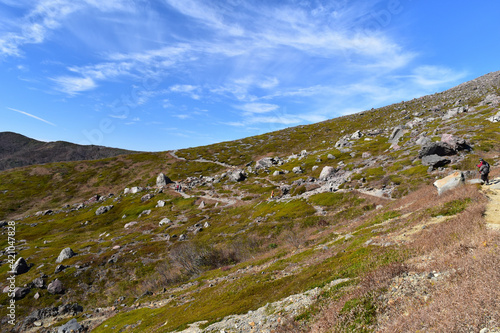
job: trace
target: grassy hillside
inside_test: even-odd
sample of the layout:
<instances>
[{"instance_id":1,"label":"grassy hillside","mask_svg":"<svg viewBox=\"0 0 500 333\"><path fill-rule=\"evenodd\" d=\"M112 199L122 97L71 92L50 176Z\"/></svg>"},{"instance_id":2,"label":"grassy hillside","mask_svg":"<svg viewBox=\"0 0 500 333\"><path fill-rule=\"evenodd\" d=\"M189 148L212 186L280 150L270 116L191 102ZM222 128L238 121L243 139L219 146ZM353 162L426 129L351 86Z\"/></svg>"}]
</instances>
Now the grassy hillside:
<instances>
[{"instance_id":1,"label":"grassy hillside","mask_svg":"<svg viewBox=\"0 0 500 333\"><path fill-rule=\"evenodd\" d=\"M208 332L246 332L272 328L275 332L475 331L500 325L498 301L498 233L485 227L485 213L490 192L479 185L467 185L439 196L431 183L459 169L469 178L478 177L475 165L480 156L492 162L492 178L500 174L496 164L500 150L498 124L487 119L499 112L500 73L494 73L441 93L311 125L300 126L245 139L170 152L133 154L94 161L56 163L12 169L0 173L0 220L15 221L16 252L32 266L28 272L16 276L16 285L31 287L26 297L17 300L16 327L10 327L5 318L9 295L1 294L2 329L20 331L47 331L74 318L94 332L166 332L183 330L192 324ZM447 165L434 168L422 164L420 138L434 143L443 140L443 133L465 140L470 149L455 151ZM278 301L309 291L316 294L307 305L292 311ZM58 278L66 291L55 295L30 283L42 275L46 285ZM83 307L83 312L42 314L35 310L76 303ZM155 186L160 171L184 188L179 193L172 184L162 188ZM264 157L279 157L281 162L261 169L255 162ZM56 264L56 257L68 246L77 254ZM5 256L0 267L0 281L7 281L9 266ZM335 171L329 180L319 180L323 168L331 165ZM231 174L244 169L245 181L231 181ZM8 247L8 226L4 226L0 247ZM400 139L389 141L397 126L401 126ZM100 206L113 206L107 213L95 215ZM237 329L229 315L242 315ZM141 187L139 193L125 193L124 188ZM265 319L254 317L264 307Z\"/></svg>"}]
</instances>

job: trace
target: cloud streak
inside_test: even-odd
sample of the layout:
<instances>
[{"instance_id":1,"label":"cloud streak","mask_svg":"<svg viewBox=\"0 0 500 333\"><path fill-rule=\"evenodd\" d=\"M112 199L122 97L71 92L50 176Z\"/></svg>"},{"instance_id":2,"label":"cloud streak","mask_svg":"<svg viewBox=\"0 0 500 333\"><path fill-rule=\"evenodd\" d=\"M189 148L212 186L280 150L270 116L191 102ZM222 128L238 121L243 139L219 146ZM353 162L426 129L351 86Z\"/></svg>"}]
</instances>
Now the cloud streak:
<instances>
[{"instance_id":1,"label":"cloud streak","mask_svg":"<svg viewBox=\"0 0 500 333\"><path fill-rule=\"evenodd\" d=\"M6 108L12 111L14 111L19 113L33 118L48 124L53 126L57 126L57 125L42 118L36 116L27 112L12 108L8 107Z\"/></svg>"}]
</instances>

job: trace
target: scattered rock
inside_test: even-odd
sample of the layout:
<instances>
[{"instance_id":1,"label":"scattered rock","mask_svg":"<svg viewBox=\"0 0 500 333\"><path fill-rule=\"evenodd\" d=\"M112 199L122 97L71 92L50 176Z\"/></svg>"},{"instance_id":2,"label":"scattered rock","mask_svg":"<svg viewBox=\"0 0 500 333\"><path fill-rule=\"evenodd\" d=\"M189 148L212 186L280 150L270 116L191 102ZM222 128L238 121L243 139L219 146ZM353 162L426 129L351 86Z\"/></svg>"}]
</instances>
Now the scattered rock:
<instances>
[{"instance_id":1,"label":"scattered rock","mask_svg":"<svg viewBox=\"0 0 500 333\"><path fill-rule=\"evenodd\" d=\"M205 203L203 200L198 207L200 209L206 208L205 207Z\"/></svg>"},{"instance_id":2,"label":"scattered rock","mask_svg":"<svg viewBox=\"0 0 500 333\"><path fill-rule=\"evenodd\" d=\"M61 326L58 327L57 333L72 333L85 332L86 330L83 326L79 324L75 318L73 318L65 324Z\"/></svg>"},{"instance_id":3,"label":"scattered rock","mask_svg":"<svg viewBox=\"0 0 500 333\"><path fill-rule=\"evenodd\" d=\"M108 205L110 206L102 206L97 209L95 213L96 215L100 215L105 213L112 209L114 206L112 205Z\"/></svg>"},{"instance_id":4,"label":"scattered rock","mask_svg":"<svg viewBox=\"0 0 500 333\"><path fill-rule=\"evenodd\" d=\"M39 292L37 292L34 296L33 298L36 300L38 300L41 296Z\"/></svg>"},{"instance_id":5,"label":"scattered rock","mask_svg":"<svg viewBox=\"0 0 500 333\"><path fill-rule=\"evenodd\" d=\"M125 229L128 229L133 226L137 224L139 222L134 221L132 222L126 223L124 226Z\"/></svg>"},{"instance_id":6,"label":"scattered rock","mask_svg":"<svg viewBox=\"0 0 500 333\"><path fill-rule=\"evenodd\" d=\"M19 300L20 299L24 298L30 292L30 288L26 287L16 287L14 290L14 295L15 299Z\"/></svg>"},{"instance_id":7,"label":"scattered rock","mask_svg":"<svg viewBox=\"0 0 500 333\"><path fill-rule=\"evenodd\" d=\"M45 286L45 282L42 277L37 277L39 278L34 279L32 283L34 287L39 288L44 288Z\"/></svg>"},{"instance_id":8,"label":"scattered rock","mask_svg":"<svg viewBox=\"0 0 500 333\"><path fill-rule=\"evenodd\" d=\"M67 247L68 248L63 249L60 253L57 259L56 258L56 263L59 263L66 259L68 259L76 255L76 254L71 248Z\"/></svg>"},{"instance_id":9,"label":"scattered rock","mask_svg":"<svg viewBox=\"0 0 500 333\"><path fill-rule=\"evenodd\" d=\"M165 201L162 200L158 200L156 207L159 208L164 207L165 205Z\"/></svg>"},{"instance_id":10,"label":"scattered rock","mask_svg":"<svg viewBox=\"0 0 500 333\"><path fill-rule=\"evenodd\" d=\"M27 263L23 257L19 257L12 267L12 271L11 272L16 275L19 275L28 272L30 268Z\"/></svg>"},{"instance_id":11,"label":"scattered rock","mask_svg":"<svg viewBox=\"0 0 500 333\"><path fill-rule=\"evenodd\" d=\"M149 200L154 197L154 194L150 193L148 193L141 197L141 202L145 202Z\"/></svg>"},{"instance_id":12,"label":"scattered rock","mask_svg":"<svg viewBox=\"0 0 500 333\"><path fill-rule=\"evenodd\" d=\"M64 287L62 283L59 279L56 279L48 285L47 290L49 293L54 294L60 294L64 293Z\"/></svg>"},{"instance_id":13,"label":"scattered rock","mask_svg":"<svg viewBox=\"0 0 500 333\"><path fill-rule=\"evenodd\" d=\"M54 274L56 274L60 272L69 267L71 266L66 266L61 264L57 266L54 272Z\"/></svg>"},{"instance_id":14,"label":"scattered rock","mask_svg":"<svg viewBox=\"0 0 500 333\"><path fill-rule=\"evenodd\" d=\"M404 126L396 126L393 130L389 138L388 142L392 144L397 144L402 136L407 132L404 130Z\"/></svg>"},{"instance_id":15,"label":"scattered rock","mask_svg":"<svg viewBox=\"0 0 500 333\"><path fill-rule=\"evenodd\" d=\"M185 234L181 234L180 236L179 234L178 240L181 241L187 240L187 235Z\"/></svg>"},{"instance_id":16,"label":"scattered rock","mask_svg":"<svg viewBox=\"0 0 500 333\"><path fill-rule=\"evenodd\" d=\"M239 182L244 180L248 177L247 176L244 170L235 170L229 174L229 179L234 182Z\"/></svg>"},{"instance_id":17,"label":"scattered rock","mask_svg":"<svg viewBox=\"0 0 500 333\"><path fill-rule=\"evenodd\" d=\"M138 217L140 218L140 217L144 215L148 215L151 214L151 210L149 209L147 210L145 210L140 213Z\"/></svg>"},{"instance_id":18,"label":"scattered rock","mask_svg":"<svg viewBox=\"0 0 500 333\"><path fill-rule=\"evenodd\" d=\"M297 174L302 173L303 173L303 171L301 167L299 166L297 166L293 168L292 171L293 172Z\"/></svg>"},{"instance_id":19,"label":"scattered rock","mask_svg":"<svg viewBox=\"0 0 500 333\"><path fill-rule=\"evenodd\" d=\"M167 225L172 223L170 219L167 218L163 218L159 223L159 225L160 227L164 225Z\"/></svg>"},{"instance_id":20,"label":"scattered rock","mask_svg":"<svg viewBox=\"0 0 500 333\"><path fill-rule=\"evenodd\" d=\"M499 122L500 122L500 112L497 113L497 114L489 118L487 118L487 120L494 123Z\"/></svg>"}]
</instances>

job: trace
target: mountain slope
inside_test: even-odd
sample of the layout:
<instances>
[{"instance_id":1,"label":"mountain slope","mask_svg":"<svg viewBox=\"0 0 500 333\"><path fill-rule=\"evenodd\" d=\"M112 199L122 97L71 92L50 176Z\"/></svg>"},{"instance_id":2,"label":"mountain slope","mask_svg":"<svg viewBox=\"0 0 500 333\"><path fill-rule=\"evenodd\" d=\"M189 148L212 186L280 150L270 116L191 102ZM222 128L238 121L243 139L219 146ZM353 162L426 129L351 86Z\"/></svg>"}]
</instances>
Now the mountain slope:
<instances>
[{"instance_id":1,"label":"mountain slope","mask_svg":"<svg viewBox=\"0 0 500 333\"><path fill-rule=\"evenodd\" d=\"M17 256L26 259L29 270L16 276L16 286L22 287L16 305L16 326L9 326L3 311L0 327L19 332L47 332L73 318L93 332L271 332L411 332L420 331L463 332L487 330L493 333L500 324L499 291L500 236L488 218L499 208L490 206L488 198L497 196L499 177L500 134L496 120L500 103L500 73L496 72L463 84L448 91L312 125L300 126L244 139L171 152L131 154L94 161L50 163L0 172L0 220L11 221L1 229L6 236L10 226L15 226ZM470 182L439 195L432 183L456 171ZM475 184L479 156L491 162L493 186ZM176 183L157 187L156 178L161 171ZM9 260L2 259L0 281L8 281ZM58 280L65 287L58 293L49 292L48 284ZM69 247L77 254L55 262L63 249ZM6 293L0 295L1 311L5 310L11 298ZM9 247L7 236L0 241L1 249Z\"/></svg>"},{"instance_id":2,"label":"mountain slope","mask_svg":"<svg viewBox=\"0 0 500 333\"><path fill-rule=\"evenodd\" d=\"M90 145L91 146L84 146L62 141L52 142L43 142L35 140L13 132L0 132L0 171L12 168L30 165L64 161L92 160L132 153L132 151L121 149Z\"/></svg>"}]
</instances>

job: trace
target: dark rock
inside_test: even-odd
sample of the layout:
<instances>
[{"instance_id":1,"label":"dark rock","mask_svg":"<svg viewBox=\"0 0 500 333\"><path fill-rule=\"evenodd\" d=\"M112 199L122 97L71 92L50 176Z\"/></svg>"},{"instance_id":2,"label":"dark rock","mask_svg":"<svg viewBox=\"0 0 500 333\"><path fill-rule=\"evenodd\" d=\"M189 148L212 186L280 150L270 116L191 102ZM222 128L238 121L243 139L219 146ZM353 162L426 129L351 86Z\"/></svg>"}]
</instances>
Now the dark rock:
<instances>
[{"instance_id":1,"label":"dark rock","mask_svg":"<svg viewBox=\"0 0 500 333\"><path fill-rule=\"evenodd\" d=\"M112 205L108 205L110 206L102 206L97 209L95 213L96 215L100 215L105 213L112 209L114 206Z\"/></svg>"},{"instance_id":2,"label":"dark rock","mask_svg":"<svg viewBox=\"0 0 500 333\"><path fill-rule=\"evenodd\" d=\"M64 270L69 267L71 266L66 266L61 264L57 266L54 272L54 274L56 274Z\"/></svg>"},{"instance_id":3,"label":"dark rock","mask_svg":"<svg viewBox=\"0 0 500 333\"><path fill-rule=\"evenodd\" d=\"M76 254L72 249L68 247L68 248L63 249L60 253L57 259L56 258L56 263L59 263L66 259L68 259L76 255Z\"/></svg>"},{"instance_id":4,"label":"dark rock","mask_svg":"<svg viewBox=\"0 0 500 333\"><path fill-rule=\"evenodd\" d=\"M12 268L12 270L13 274L18 275L28 272L30 268L27 263L23 257L20 257L14 264Z\"/></svg>"},{"instance_id":5,"label":"dark rock","mask_svg":"<svg viewBox=\"0 0 500 333\"><path fill-rule=\"evenodd\" d=\"M419 157L422 158L429 155L447 156L456 154L456 150L455 150L446 143L444 142L432 142L422 146L422 148L419 153Z\"/></svg>"},{"instance_id":6,"label":"dark rock","mask_svg":"<svg viewBox=\"0 0 500 333\"><path fill-rule=\"evenodd\" d=\"M109 264L113 264L117 262L119 257L119 255L117 254L113 254L108 261Z\"/></svg>"},{"instance_id":7,"label":"dark rock","mask_svg":"<svg viewBox=\"0 0 500 333\"><path fill-rule=\"evenodd\" d=\"M23 298L30 292L30 288L16 287L14 290L14 298L18 300Z\"/></svg>"},{"instance_id":8,"label":"dark rock","mask_svg":"<svg viewBox=\"0 0 500 333\"><path fill-rule=\"evenodd\" d=\"M141 202L144 202L149 200L154 197L154 194L150 193L148 193L141 197Z\"/></svg>"},{"instance_id":9,"label":"dark rock","mask_svg":"<svg viewBox=\"0 0 500 333\"><path fill-rule=\"evenodd\" d=\"M49 293L54 294L60 294L64 293L64 287L61 281L57 279L56 279L48 285L47 290Z\"/></svg>"},{"instance_id":10,"label":"dark rock","mask_svg":"<svg viewBox=\"0 0 500 333\"><path fill-rule=\"evenodd\" d=\"M436 155L429 155L422 157L422 165L426 166L430 166L434 168L436 168L443 167L451 162L451 160L445 157Z\"/></svg>"},{"instance_id":11,"label":"dark rock","mask_svg":"<svg viewBox=\"0 0 500 333\"><path fill-rule=\"evenodd\" d=\"M242 170L235 170L229 174L229 179L234 182L239 182L245 180L247 177L246 173Z\"/></svg>"}]
</instances>

